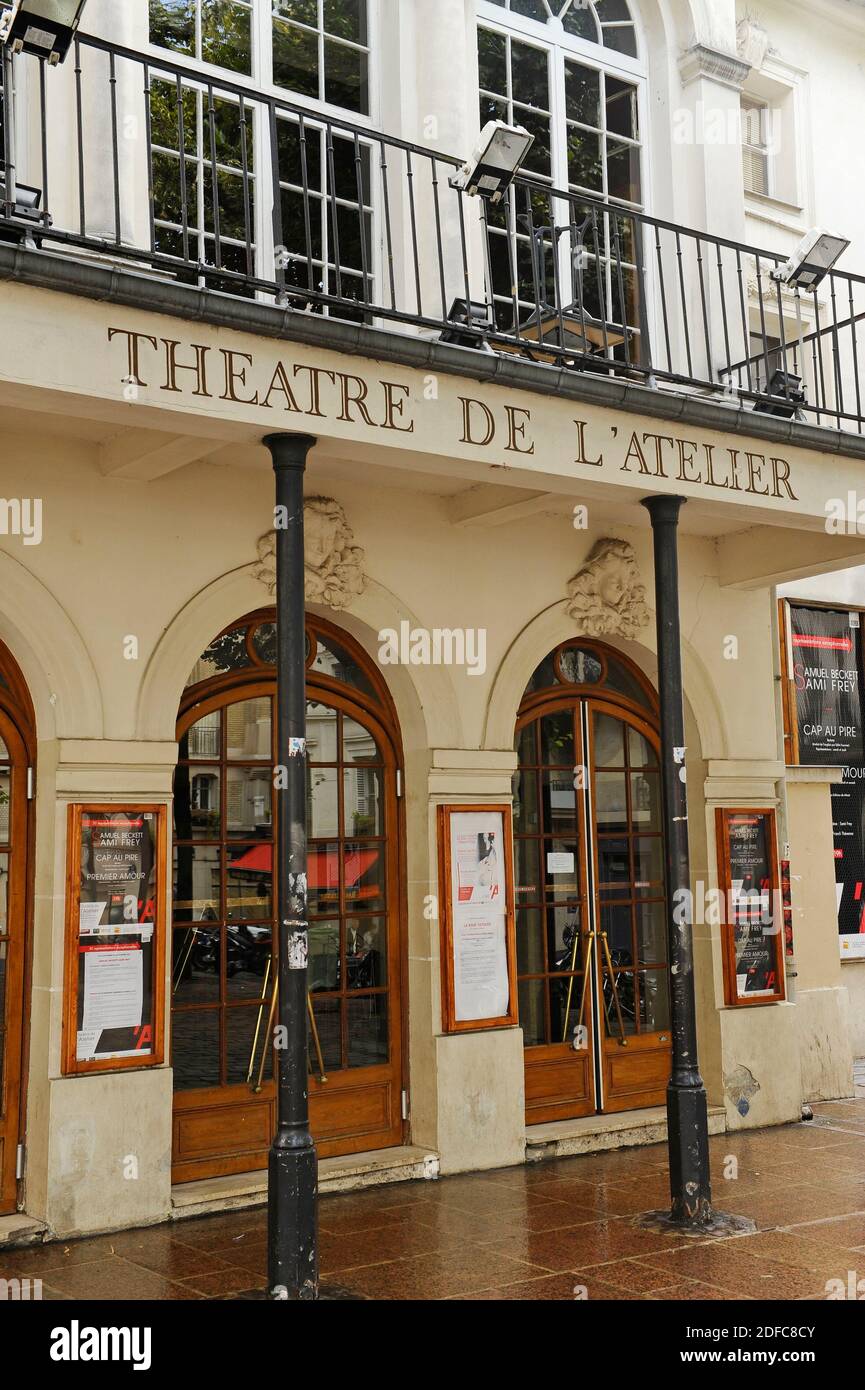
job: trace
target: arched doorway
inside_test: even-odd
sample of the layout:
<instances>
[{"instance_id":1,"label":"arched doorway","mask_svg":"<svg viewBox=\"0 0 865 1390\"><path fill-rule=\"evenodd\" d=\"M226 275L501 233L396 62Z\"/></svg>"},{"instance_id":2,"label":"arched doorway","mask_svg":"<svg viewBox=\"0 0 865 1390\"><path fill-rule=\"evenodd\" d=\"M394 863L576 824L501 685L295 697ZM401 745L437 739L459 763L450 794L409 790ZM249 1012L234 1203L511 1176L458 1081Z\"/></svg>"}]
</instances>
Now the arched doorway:
<instances>
[{"instance_id":1,"label":"arched doorway","mask_svg":"<svg viewBox=\"0 0 865 1390\"><path fill-rule=\"evenodd\" d=\"M527 1122L536 1123L662 1104L670 1071L669 1003L657 697L641 672L617 652L598 643L576 639L559 647L538 666L525 692L518 716L516 744L520 765L514 783L515 874L517 917L519 1014L525 1042Z\"/></svg>"},{"instance_id":2,"label":"arched doorway","mask_svg":"<svg viewBox=\"0 0 865 1390\"><path fill-rule=\"evenodd\" d=\"M0 642L0 1215L15 1212L17 1191L16 1160L23 1119L24 1063L24 996L27 959L32 844L31 803L28 798L29 770L35 767L35 721L31 699L17 666L6 647Z\"/></svg>"},{"instance_id":3,"label":"arched doorway","mask_svg":"<svg viewBox=\"0 0 865 1390\"><path fill-rule=\"evenodd\" d=\"M275 613L261 609L217 636L196 664L181 703L178 725L179 757L174 793L174 875L172 1023L174 1094L173 1177L183 1181L264 1167L275 1122L271 1011L275 973L273 768L275 761ZM401 757L395 710L380 676L361 648L345 633L319 618L307 619L307 700L310 951L309 1053L311 1125L322 1157L402 1143L402 970L400 892L401 827L396 783Z\"/></svg>"}]
</instances>

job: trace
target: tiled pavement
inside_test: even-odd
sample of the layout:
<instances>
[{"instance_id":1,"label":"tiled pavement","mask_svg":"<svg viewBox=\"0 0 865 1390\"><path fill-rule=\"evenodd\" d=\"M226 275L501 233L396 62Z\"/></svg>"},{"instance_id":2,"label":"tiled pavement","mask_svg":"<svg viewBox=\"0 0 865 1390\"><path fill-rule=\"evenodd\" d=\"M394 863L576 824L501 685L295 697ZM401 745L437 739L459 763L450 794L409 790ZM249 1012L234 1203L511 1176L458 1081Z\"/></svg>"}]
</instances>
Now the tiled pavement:
<instances>
[{"instance_id":1,"label":"tiled pavement","mask_svg":"<svg viewBox=\"0 0 865 1390\"><path fill-rule=\"evenodd\" d=\"M322 1198L320 1206L322 1280L368 1299L574 1300L576 1286L584 1286L590 1300L825 1299L828 1279L865 1278L865 1077L860 1077L856 1100L814 1106L815 1122L711 1139L715 1206L755 1219L757 1234L707 1241L657 1234L632 1225L635 1214L668 1204L664 1146L652 1146L429 1182L414 1182ZM266 1262L266 1213L257 1209L80 1241L0 1251L0 1277L41 1278L44 1298L114 1300L193 1300L235 1297L263 1286Z\"/></svg>"}]
</instances>

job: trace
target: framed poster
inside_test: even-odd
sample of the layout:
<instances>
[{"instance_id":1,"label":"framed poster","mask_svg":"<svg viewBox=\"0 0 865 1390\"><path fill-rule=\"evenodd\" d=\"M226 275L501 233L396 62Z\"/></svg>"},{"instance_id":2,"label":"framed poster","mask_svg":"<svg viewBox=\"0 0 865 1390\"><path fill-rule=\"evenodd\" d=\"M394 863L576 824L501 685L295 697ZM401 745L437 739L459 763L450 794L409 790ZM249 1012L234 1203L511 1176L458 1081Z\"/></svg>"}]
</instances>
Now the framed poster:
<instances>
[{"instance_id":1,"label":"framed poster","mask_svg":"<svg viewBox=\"0 0 865 1390\"><path fill-rule=\"evenodd\" d=\"M443 1019L444 1032L460 1032L515 1025L517 1021L512 815L509 805L439 806L438 811L439 882Z\"/></svg>"},{"instance_id":2,"label":"framed poster","mask_svg":"<svg viewBox=\"0 0 865 1390\"><path fill-rule=\"evenodd\" d=\"M844 768L842 782L831 787L831 796L839 942L841 960L865 959L865 786L862 766L851 765Z\"/></svg>"},{"instance_id":3,"label":"framed poster","mask_svg":"<svg viewBox=\"0 0 865 1390\"><path fill-rule=\"evenodd\" d=\"M787 762L805 766L862 764L865 759L865 742L863 738L863 680L860 612L851 610L808 605L782 600L782 654L785 680L785 711Z\"/></svg>"},{"instance_id":4,"label":"framed poster","mask_svg":"<svg viewBox=\"0 0 865 1390\"><path fill-rule=\"evenodd\" d=\"M774 809L750 808L718 808L716 818L719 882L725 907L722 917L722 934L725 998L727 1005L753 1005L780 1001L785 998L784 927L782 900L779 884L775 815Z\"/></svg>"},{"instance_id":5,"label":"framed poster","mask_svg":"<svg viewBox=\"0 0 865 1390\"><path fill-rule=\"evenodd\" d=\"M73 1074L161 1064L164 1057L164 986L167 811L165 805L70 805L68 823L65 991L63 1023L63 1074Z\"/></svg>"}]
</instances>

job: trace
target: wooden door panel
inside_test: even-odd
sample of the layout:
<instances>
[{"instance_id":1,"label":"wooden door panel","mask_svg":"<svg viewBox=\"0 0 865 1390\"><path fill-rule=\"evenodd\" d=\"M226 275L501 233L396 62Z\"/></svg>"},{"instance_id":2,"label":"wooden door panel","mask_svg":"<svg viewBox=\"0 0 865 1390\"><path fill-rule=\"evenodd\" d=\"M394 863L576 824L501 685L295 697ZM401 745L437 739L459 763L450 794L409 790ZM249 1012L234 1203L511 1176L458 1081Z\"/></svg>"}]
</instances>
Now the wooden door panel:
<instances>
[{"instance_id":1,"label":"wooden door panel","mask_svg":"<svg viewBox=\"0 0 865 1390\"><path fill-rule=\"evenodd\" d=\"M579 1052L566 1045L527 1049L525 1056L526 1118L528 1124L539 1124L567 1118L577 1118L594 1113L595 1109L592 1055L589 1048Z\"/></svg>"},{"instance_id":2,"label":"wooden door panel","mask_svg":"<svg viewBox=\"0 0 865 1390\"><path fill-rule=\"evenodd\" d=\"M0 758L8 784L6 813L3 819L1 868L4 876L5 923L0 924L0 945L3 955L5 1014L0 1020L0 1153L0 1215L15 1212L17 1195L16 1160L21 1118L24 1023L25 938L27 918L29 859L29 804L27 800L27 776L28 756L25 744L14 724L0 712L0 737L6 746L7 755Z\"/></svg>"},{"instance_id":3,"label":"wooden door panel","mask_svg":"<svg viewBox=\"0 0 865 1390\"><path fill-rule=\"evenodd\" d=\"M605 1110L614 1112L638 1108L646 1108L663 1104L671 1071L671 1046L669 1041L661 1042L657 1035L630 1036L625 1047L612 1040L607 1041L603 1050Z\"/></svg>"}]
</instances>

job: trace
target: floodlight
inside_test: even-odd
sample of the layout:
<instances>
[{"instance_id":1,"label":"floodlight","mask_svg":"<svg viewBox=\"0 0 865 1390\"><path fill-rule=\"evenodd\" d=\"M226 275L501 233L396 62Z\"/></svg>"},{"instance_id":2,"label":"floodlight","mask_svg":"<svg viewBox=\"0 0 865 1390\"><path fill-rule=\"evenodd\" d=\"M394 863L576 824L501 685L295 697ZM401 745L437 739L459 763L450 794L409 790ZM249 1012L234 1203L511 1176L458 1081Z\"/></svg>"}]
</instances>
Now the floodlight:
<instances>
[{"instance_id":1,"label":"floodlight","mask_svg":"<svg viewBox=\"0 0 865 1390\"><path fill-rule=\"evenodd\" d=\"M495 204L499 202L519 171L534 141L534 137L523 127L512 127L501 121L490 121L484 127L477 146L470 157L452 180L453 187L464 191L471 196L481 195Z\"/></svg>"},{"instance_id":2,"label":"floodlight","mask_svg":"<svg viewBox=\"0 0 865 1390\"><path fill-rule=\"evenodd\" d=\"M0 16L0 42L15 52L23 51L47 59L52 66L64 61L79 25L86 0L8 0L3 0L4 8Z\"/></svg>"},{"instance_id":3,"label":"floodlight","mask_svg":"<svg viewBox=\"0 0 865 1390\"><path fill-rule=\"evenodd\" d=\"M833 268L843 253L851 244L849 239L834 234L823 228L814 228L805 235L788 261L771 272L771 278L792 287L798 287L808 291L816 289L825 277Z\"/></svg>"}]
</instances>

